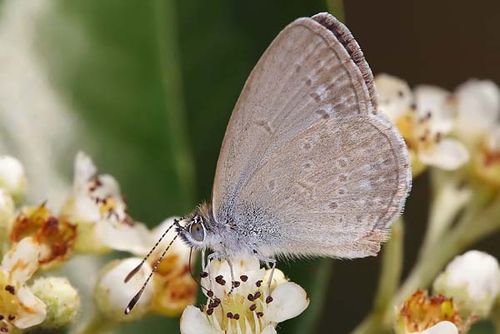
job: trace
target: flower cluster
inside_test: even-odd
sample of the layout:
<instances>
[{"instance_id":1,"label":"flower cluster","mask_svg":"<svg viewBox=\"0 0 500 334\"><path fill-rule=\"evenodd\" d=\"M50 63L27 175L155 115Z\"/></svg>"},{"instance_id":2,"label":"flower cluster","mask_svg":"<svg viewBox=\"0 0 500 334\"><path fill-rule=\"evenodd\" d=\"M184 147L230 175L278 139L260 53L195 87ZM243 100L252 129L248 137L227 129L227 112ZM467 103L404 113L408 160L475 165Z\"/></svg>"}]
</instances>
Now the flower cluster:
<instances>
[{"instance_id":1,"label":"flower cluster","mask_svg":"<svg viewBox=\"0 0 500 334\"><path fill-rule=\"evenodd\" d=\"M116 250L130 252L134 257L112 261L103 267L95 288L95 301L101 316L109 317L115 322L134 320L150 312L172 316L180 314L187 305L194 302L198 286L190 277L189 248L182 243L174 243L160 262L162 248L153 253L132 280L125 284L124 278L141 260L158 240L161 234L173 224L173 218L167 220L151 231L143 224L134 222L127 212L127 207L116 181L111 175L99 175L91 159L83 153L78 153L75 162L75 172L73 186L58 213L51 207L50 199L43 203L32 206L22 205L27 182L22 164L14 158L6 156L0 158L0 232L3 260L0 269L0 332L29 328L38 325L48 328L59 328L69 325L77 315L80 305L80 295L67 278L50 276L51 270L64 266L74 254L80 253L97 255ZM156 262L157 272L131 315L125 316L123 311L132 297L141 288ZM170 241L174 236L173 229L164 237Z\"/></svg>"},{"instance_id":2,"label":"flower cluster","mask_svg":"<svg viewBox=\"0 0 500 334\"><path fill-rule=\"evenodd\" d=\"M412 162L414 177L430 166L446 170L456 170L469 162L473 162L476 174L492 181L498 177L496 159L500 129L499 119L500 113L500 92L497 86L491 81L470 80L461 85L453 92L449 92L439 87L426 85L417 86L412 91L406 82L398 78L385 74L381 74L376 77L375 81L380 98L380 110L388 115L391 120L398 126L408 146Z\"/></svg>"},{"instance_id":3,"label":"flower cluster","mask_svg":"<svg viewBox=\"0 0 500 334\"><path fill-rule=\"evenodd\" d=\"M359 326L356 334L386 330L392 325L397 333L467 333L477 320L493 318L496 301L500 299L500 272L497 259L483 252L470 251L448 262L482 238L500 229L500 90L496 84L487 80L468 80L451 92L436 86L420 85L412 88L402 79L386 74L380 74L375 78L379 99L380 111L386 114L399 129L409 150L414 178L426 171L430 177L431 188L429 219L419 257L408 277L398 286L402 264L401 252L403 240L398 233L394 233L386 250L382 278L390 278L389 287L381 285L374 314ZM439 272L446 265L444 272Z\"/></svg>"}]
</instances>

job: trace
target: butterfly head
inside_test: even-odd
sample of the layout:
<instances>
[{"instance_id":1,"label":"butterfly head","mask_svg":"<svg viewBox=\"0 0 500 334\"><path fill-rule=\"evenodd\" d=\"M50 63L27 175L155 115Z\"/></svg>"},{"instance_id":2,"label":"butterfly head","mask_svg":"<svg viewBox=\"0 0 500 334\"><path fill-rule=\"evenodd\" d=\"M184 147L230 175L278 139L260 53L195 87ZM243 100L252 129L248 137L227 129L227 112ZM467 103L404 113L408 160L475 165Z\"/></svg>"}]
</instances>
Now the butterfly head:
<instances>
[{"instance_id":1,"label":"butterfly head","mask_svg":"<svg viewBox=\"0 0 500 334\"><path fill-rule=\"evenodd\" d=\"M177 230L179 235L187 245L193 248L198 249L202 249L208 246L208 238L210 231L210 210L207 204L202 204L190 215L184 219L185 224L186 225L182 226L178 223Z\"/></svg>"}]
</instances>

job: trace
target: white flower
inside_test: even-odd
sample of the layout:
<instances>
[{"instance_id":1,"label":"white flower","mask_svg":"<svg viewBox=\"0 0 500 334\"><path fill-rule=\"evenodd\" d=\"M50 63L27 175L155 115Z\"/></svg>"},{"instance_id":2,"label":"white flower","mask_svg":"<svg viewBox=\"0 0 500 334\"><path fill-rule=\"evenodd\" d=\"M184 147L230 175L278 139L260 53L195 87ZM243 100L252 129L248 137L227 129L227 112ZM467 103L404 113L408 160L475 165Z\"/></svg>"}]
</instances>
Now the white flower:
<instances>
[{"instance_id":1,"label":"white flower","mask_svg":"<svg viewBox=\"0 0 500 334\"><path fill-rule=\"evenodd\" d=\"M379 109L395 122L398 118L404 115L411 107L414 101L413 95L409 86L404 80L384 73L375 76L375 83L379 97L378 101L379 103Z\"/></svg>"},{"instance_id":2,"label":"white flower","mask_svg":"<svg viewBox=\"0 0 500 334\"><path fill-rule=\"evenodd\" d=\"M149 232L143 224L134 223L127 213L127 208L120 192L119 185L111 175L97 175L97 170L91 159L80 151L75 159L75 170L73 192L66 202L61 214L65 221L78 225L78 237L75 248L83 252L104 252L112 249L143 253L147 251L145 247L149 238Z\"/></svg>"},{"instance_id":3,"label":"white flower","mask_svg":"<svg viewBox=\"0 0 500 334\"><path fill-rule=\"evenodd\" d=\"M500 92L496 84L488 80L469 80L457 88L453 97L453 102L455 106L457 115L457 133L460 138L471 145L473 145L482 137L484 133L488 131L499 121L500 111Z\"/></svg>"},{"instance_id":4,"label":"white flower","mask_svg":"<svg viewBox=\"0 0 500 334\"><path fill-rule=\"evenodd\" d=\"M25 238L18 243L10 250L4 256L0 269L0 310L0 314L3 318L0 322L0 332L4 327L6 331L14 326L20 329L31 327L41 323L46 318L46 307L44 303L34 295L30 288L26 287L26 283L38 268L38 258L40 251L38 244L31 238Z\"/></svg>"},{"instance_id":5,"label":"white flower","mask_svg":"<svg viewBox=\"0 0 500 334\"><path fill-rule=\"evenodd\" d=\"M234 280L231 284L231 277L229 265L226 261L213 260L203 274L202 286L209 290L204 292L209 299L208 304L201 310L191 306L186 308L181 319L181 334L216 333L238 333L245 334L276 333L275 327L278 323L297 316L307 308L309 301L305 291L298 285L285 279L284 274L276 268L272 281L269 293L267 284L271 270L260 268L259 261L254 258L241 258L233 260ZM231 291L232 285L235 288Z\"/></svg>"},{"instance_id":6,"label":"white flower","mask_svg":"<svg viewBox=\"0 0 500 334\"><path fill-rule=\"evenodd\" d=\"M495 300L500 291L500 270L498 262L494 257L483 252L472 250L456 258L448 264L445 271L438 276L434 283L434 290L437 292L453 298L460 312L464 314L480 316L485 317L489 314Z\"/></svg>"},{"instance_id":7,"label":"white flower","mask_svg":"<svg viewBox=\"0 0 500 334\"><path fill-rule=\"evenodd\" d=\"M430 86L418 86L412 94L407 83L400 79L386 74L381 74L374 79L380 98L380 110L388 115L400 131L406 142L409 149L412 161L413 175L417 175L424 170L426 166L432 166L446 170L454 170L464 165L469 159L469 155L465 146L459 141L448 136L452 132L455 121L454 115L449 102L450 94L441 88Z\"/></svg>"},{"instance_id":8,"label":"white flower","mask_svg":"<svg viewBox=\"0 0 500 334\"><path fill-rule=\"evenodd\" d=\"M442 321L429 328L420 332L414 332L411 334L458 334L458 328L452 322L446 321Z\"/></svg>"},{"instance_id":9,"label":"white flower","mask_svg":"<svg viewBox=\"0 0 500 334\"><path fill-rule=\"evenodd\" d=\"M62 327L70 323L76 315L80 306L80 298L77 291L65 277L44 277L36 280L35 281L31 288L34 294L46 304L47 310L47 316L42 325L43 327L50 328L55 328Z\"/></svg>"},{"instance_id":10,"label":"white flower","mask_svg":"<svg viewBox=\"0 0 500 334\"><path fill-rule=\"evenodd\" d=\"M13 157L9 156L0 156L0 188L2 189L15 198L19 198L23 196L25 191L26 185L26 179L23 165L18 160Z\"/></svg>"},{"instance_id":11,"label":"white flower","mask_svg":"<svg viewBox=\"0 0 500 334\"><path fill-rule=\"evenodd\" d=\"M107 265L102 271L97 282L94 296L97 304L101 312L108 317L116 321L129 321L134 320L144 315L149 309L153 297L155 293L154 285L150 284L146 287L141 297L130 314L125 315L124 311L130 301L141 288L146 279L152 270L151 266L146 262L137 273L125 284L124 279L143 259L137 258L128 258L123 260L116 260Z\"/></svg>"}]
</instances>

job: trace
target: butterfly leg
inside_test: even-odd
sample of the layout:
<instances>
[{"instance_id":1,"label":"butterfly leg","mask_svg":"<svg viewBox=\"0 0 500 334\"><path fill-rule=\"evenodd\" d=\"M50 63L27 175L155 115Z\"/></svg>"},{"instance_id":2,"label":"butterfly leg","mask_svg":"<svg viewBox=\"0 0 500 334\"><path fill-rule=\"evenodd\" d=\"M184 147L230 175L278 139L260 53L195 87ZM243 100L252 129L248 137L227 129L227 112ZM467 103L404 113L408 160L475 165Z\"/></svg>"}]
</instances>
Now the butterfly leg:
<instances>
[{"instance_id":1,"label":"butterfly leg","mask_svg":"<svg viewBox=\"0 0 500 334\"><path fill-rule=\"evenodd\" d=\"M229 295L231 295L235 287L234 271L232 262L228 259L226 260L229 266L230 270L231 279L230 280L231 284L231 288L229 292Z\"/></svg>"},{"instance_id":2,"label":"butterfly leg","mask_svg":"<svg viewBox=\"0 0 500 334\"><path fill-rule=\"evenodd\" d=\"M271 270L267 284L268 286L268 296L270 296L271 292L271 286L275 269L276 267L276 263L277 263L276 259L272 258L269 258L264 260L265 264L266 262L266 266L271 268Z\"/></svg>"}]
</instances>

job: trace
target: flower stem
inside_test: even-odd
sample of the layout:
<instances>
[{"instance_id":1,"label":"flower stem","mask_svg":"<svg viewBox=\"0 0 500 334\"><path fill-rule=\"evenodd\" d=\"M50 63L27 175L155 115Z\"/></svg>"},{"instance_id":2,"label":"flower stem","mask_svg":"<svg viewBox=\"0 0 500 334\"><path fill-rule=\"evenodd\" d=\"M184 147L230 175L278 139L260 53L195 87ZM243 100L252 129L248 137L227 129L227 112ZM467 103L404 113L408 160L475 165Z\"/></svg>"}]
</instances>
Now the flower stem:
<instances>
[{"instance_id":1,"label":"flower stem","mask_svg":"<svg viewBox=\"0 0 500 334\"><path fill-rule=\"evenodd\" d=\"M391 326L384 324L384 317L386 310L390 307L393 296L398 287L401 275L403 259L404 225L403 219L401 217L393 224L392 229L391 238L385 246L383 252L381 274L380 276L372 314L365 319L353 332L354 334L377 333L383 333L385 328Z\"/></svg>"},{"instance_id":2,"label":"flower stem","mask_svg":"<svg viewBox=\"0 0 500 334\"><path fill-rule=\"evenodd\" d=\"M470 199L471 194L471 190L460 185L460 178L453 174L435 169L430 172L432 188L433 198L431 205L429 216L429 220L423 244L420 250L420 254L427 254L428 250L448 229L455 219L457 215L464 207Z\"/></svg>"},{"instance_id":3,"label":"flower stem","mask_svg":"<svg viewBox=\"0 0 500 334\"><path fill-rule=\"evenodd\" d=\"M434 278L452 257L483 237L494 232L500 228L500 196L497 195L495 199L489 203L485 203L485 199L490 196L477 196L470 204L455 228L451 229L447 234L443 234L439 241L432 244L425 253L422 253L416 265L403 285L393 300L392 305L398 305L408 296L418 289L428 287ZM391 319L392 310L388 309L386 315L386 319Z\"/></svg>"},{"instance_id":4,"label":"flower stem","mask_svg":"<svg viewBox=\"0 0 500 334\"><path fill-rule=\"evenodd\" d=\"M164 93L165 110L167 118L167 126L168 140L174 161L174 165L176 176L180 184L178 196L181 202L182 210L190 210L193 204L194 196L194 166L192 154L188 141L186 121L184 117L185 112L184 97L182 89L182 77L180 69L180 61L177 32L177 26L174 0L155 0L155 22L157 30L158 57L159 61L160 71Z\"/></svg>"}]
</instances>

